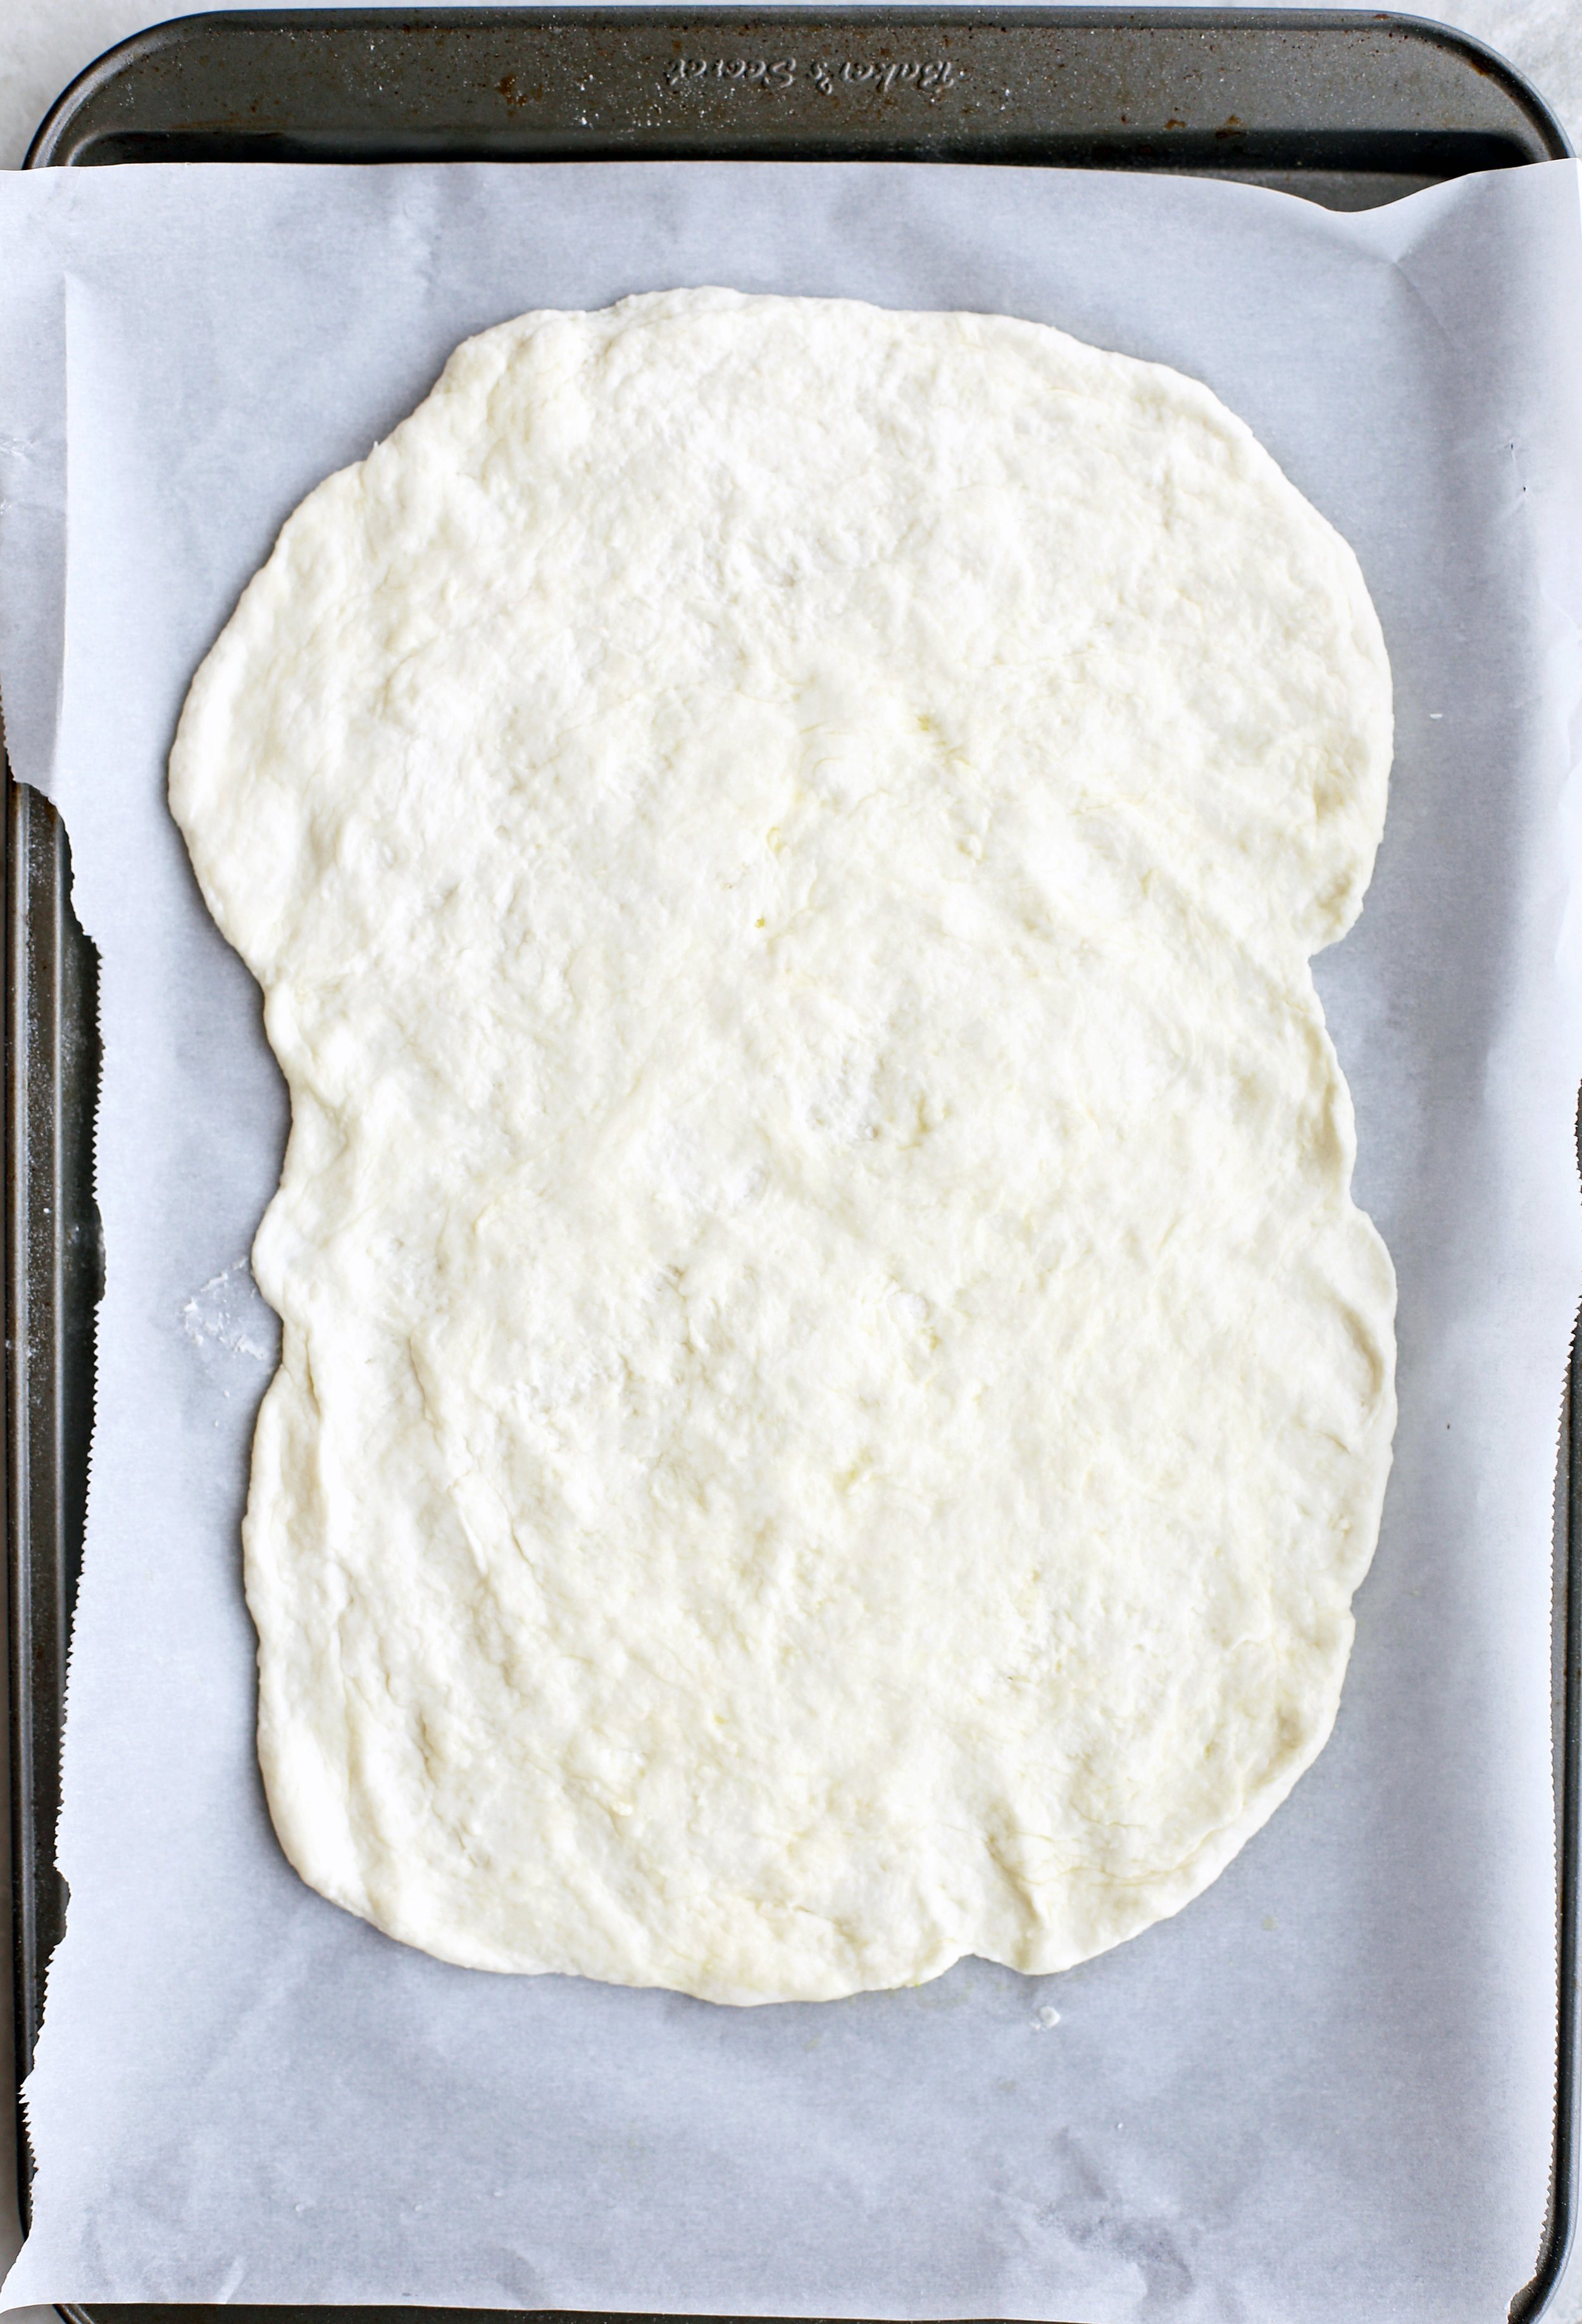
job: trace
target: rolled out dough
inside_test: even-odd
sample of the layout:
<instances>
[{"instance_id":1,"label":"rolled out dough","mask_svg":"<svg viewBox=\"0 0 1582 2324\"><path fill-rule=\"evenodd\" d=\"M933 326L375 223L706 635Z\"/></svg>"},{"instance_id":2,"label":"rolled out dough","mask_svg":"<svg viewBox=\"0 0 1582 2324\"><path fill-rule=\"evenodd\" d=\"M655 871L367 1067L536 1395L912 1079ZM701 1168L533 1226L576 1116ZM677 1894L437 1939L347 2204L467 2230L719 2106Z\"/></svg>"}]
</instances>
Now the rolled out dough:
<instances>
[{"instance_id":1,"label":"rolled out dough","mask_svg":"<svg viewBox=\"0 0 1582 2324\"><path fill-rule=\"evenodd\" d=\"M283 1355L256 1429L245 1578L261 1645L260 1755L281 1842L306 1881L401 1941L479 1969L572 1971L742 2004L930 1979L964 1953L1055 1971L1138 1932L1200 1892L1283 1799L1329 1733L1379 1516L1393 1420L1392 1268L1350 1195L1354 1120L1307 964L1357 913L1384 819L1392 717L1381 632L1352 552L1205 387L1026 322L703 290L516 319L463 345L417 412L300 505L193 683L170 766L170 797L214 915L262 985L294 1127L254 1269L283 1323Z\"/></svg>"}]
</instances>

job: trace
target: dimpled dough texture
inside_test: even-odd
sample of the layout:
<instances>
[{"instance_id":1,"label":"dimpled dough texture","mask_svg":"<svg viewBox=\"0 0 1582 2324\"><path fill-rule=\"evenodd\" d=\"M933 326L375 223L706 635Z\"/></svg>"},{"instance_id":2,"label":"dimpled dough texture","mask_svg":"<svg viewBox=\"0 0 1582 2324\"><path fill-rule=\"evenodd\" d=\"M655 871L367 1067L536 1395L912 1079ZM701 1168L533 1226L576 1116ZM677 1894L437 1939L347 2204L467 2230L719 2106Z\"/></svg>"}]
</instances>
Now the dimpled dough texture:
<instances>
[{"instance_id":1,"label":"dimpled dough texture","mask_svg":"<svg viewBox=\"0 0 1582 2324\"><path fill-rule=\"evenodd\" d=\"M314 1888L409 1944L479 1969L567 1971L736 2003L819 1998L933 1978L964 1953L1051 1972L1128 1938L1200 1892L1279 1803L1329 1733L1378 1519L1393 1420L1391 1262L1349 1193L1354 1121L1308 964L1357 914L1384 818L1392 715L1381 632L1352 552L1202 385L1023 321L698 290L517 319L462 345L418 411L298 508L192 686L171 763L171 798L212 910L262 984L294 1126L254 1267L285 1336L257 1428L245 1538L247 1594L261 1641L260 1757L284 1850Z\"/></svg>"}]
</instances>

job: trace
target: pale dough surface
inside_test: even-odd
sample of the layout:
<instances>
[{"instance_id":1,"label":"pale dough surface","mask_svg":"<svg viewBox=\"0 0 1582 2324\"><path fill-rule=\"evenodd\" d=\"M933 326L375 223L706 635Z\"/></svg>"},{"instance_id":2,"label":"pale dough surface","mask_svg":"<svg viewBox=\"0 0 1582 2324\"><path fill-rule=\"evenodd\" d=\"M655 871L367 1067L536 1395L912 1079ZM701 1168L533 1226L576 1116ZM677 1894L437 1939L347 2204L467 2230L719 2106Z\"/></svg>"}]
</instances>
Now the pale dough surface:
<instances>
[{"instance_id":1,"label":"pale dough surface","mask_svg":"<svg viewBox=\"0 0 1582 2324\"><path fill-rule=\"evenodd\" d=\"M569 1971L740 2003L827 1997L934 1978L964 1952L1053 1971L1130 1936L1201 1891L1282 1800L1329 1734L1378 1520L1393 1421L1393 1270L1350 1194L1354 1120L1308 967L1357 913L1384 818L1392 713L1381 632L1352 552L1205 387L1023 321L695 290L516 319L462 346L419 410L299 508L193 684L170 765L171 799L213 913L262 982L294 1127L253 1264L284 1337L254 1441L245 1582L261 1643L260 1758L284 1849L315 1888L410 1944L482 1969Z\"/></svg>"}]
</instances>

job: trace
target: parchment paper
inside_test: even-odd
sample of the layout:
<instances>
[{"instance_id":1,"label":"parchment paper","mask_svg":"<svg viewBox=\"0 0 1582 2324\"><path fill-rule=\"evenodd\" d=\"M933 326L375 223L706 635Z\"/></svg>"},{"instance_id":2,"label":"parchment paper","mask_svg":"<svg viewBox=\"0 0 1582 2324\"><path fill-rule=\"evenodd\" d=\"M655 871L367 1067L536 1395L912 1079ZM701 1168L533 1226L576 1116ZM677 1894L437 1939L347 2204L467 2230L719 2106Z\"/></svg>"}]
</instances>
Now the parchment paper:
<instances>
[{"instance_id":1,"label":"parchment paper","mask_svg":"<svg viewBox=\"0 0 1582 2324\"><path fill-rule=\"evenodd\" d=\"M1582 1053L1574 934L1561 931L1578 827L1570 777L1582 541L1582 230L1571 164L1469 180L1360 217L1235 186L1003 169L734 165L98 170L0 182L0 677L14 768L60 805L75 850L78 910L103 954L99 1191L108 1256L89 1532L71 1683L61 1857L72 1899L28 2103L40 2163L33 2229L5 2300L422 2302L838 2316L1492 2324L1531 2271L1542 2226L1551 2117L1553 1994L1549 1613L1552 1473L1565 1353L1582 1277L1572 1123ZM1399 750L1387 835L1363 923L1319 971L1360 1120L1359 1185L1401 1273L1401 1420L1393 1481L1337 1734L1316 1769L1215 1887L1177 1919L1062 1978L1033 1981L971 1961L920 1991L748 2012L556 1978L491 1978L408 1952L309 1894L277 1853L252 1757L253 1638L240 1596L237 1525L273 1330L242 1264L277 1169L286 1116L251 982L207 921L163 801L163 762L188 678L294 502L413 405L460 337L523 309L701 281L1022 313L1205 377L1357 546L1384 622L1398 685Z\"/></svg>"}]
</instances>

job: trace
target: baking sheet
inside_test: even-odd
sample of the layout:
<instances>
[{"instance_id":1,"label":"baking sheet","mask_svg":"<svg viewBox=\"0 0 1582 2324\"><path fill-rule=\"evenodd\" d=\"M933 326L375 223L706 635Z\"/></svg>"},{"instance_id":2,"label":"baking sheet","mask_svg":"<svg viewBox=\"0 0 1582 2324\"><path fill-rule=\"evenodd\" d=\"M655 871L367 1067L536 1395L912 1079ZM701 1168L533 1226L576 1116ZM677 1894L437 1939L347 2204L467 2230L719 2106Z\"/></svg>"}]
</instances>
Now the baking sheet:
<instances>
[{"instance_id":1,"label":"baking sheet","mask_svg":"<svg viewBox=\"0 0 1582 2324\"><path fill-rule=\"evenodd\" d=\"M1553 1999L1549 1623L1551 1480L1567 1343L1582 1277L1572 1124L1582 1054L1577 929L1562 925L1578 830L1569 733L1582 688L1582 241L1575 164L1464 181L1360 217L1218 183L935 166L639 165L94 171L0 180L0 682L14 770L56 799L73 840L78 913L103 954L99 1192L107 1252L91 1510L71 1682L61 1856L72 1898L27 2103L39 2163L33 2228L4 2300L376 2302L1031 2319L1492 2319L1531 2272L1542 2225L1551 2126ZM240 1598L237 1522L273 1333L243 1261L277 1172L286 1113L250 980L207 921L162 797L163 761L188 678L291 505L413 405L460 337L522 309L700 282L1017 312L1204 376L1357 546L1384 621L1398 683L1399 752L1388 829L1363 922L1318 972L1359 1116L1358 1195L1384 1228L1401 1275L1401 1429L1383 1536L1336 1736L1316 1769L1212 1890L1177 1919L1064 1978L1032 1980L970 1960L919 1991L745 2012L561 1978L496 1979L408 1952L309 1894L274 1848L252 1757L252 1636Z\"/></svg>"}]
</instances>

